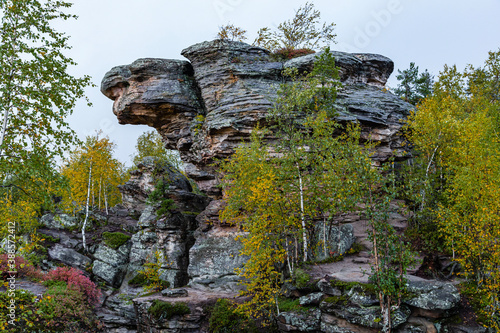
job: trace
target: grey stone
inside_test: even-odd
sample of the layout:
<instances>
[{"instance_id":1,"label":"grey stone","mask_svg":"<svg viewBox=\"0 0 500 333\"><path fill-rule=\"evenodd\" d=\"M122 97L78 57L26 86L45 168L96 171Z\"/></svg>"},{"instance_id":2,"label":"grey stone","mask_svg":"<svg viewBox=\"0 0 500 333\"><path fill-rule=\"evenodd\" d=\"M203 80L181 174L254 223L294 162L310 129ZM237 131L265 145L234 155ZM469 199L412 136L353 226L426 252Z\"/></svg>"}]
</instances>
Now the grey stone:
<instances>
[{"instance_id":1,"label":"grey stone","mask_svg":"<svg viewBox=\"0 0 500 333\"><path fill-rule=\"evenodd\" d=\"M410 281L408 285L408 291L417 294L417 296L405 301L405 303L416 307L428 310L449 310L454 308L460 303L460 294L456 287L449 283L437 281Z\"/></svg>"},{"instance_id":2,"label":"grey stone","mask_svg":"<svg viewBox=\"0 0 500 333\"><path fill-rule=\"evenodd\" d=\"M126 266L124 265L115 266L105 262L98 260L94 260L92 270L93 274L105 281L109 284L114 287L119 287L122 281L126 271Z\"/></svg>"},{"instance_id":3,"label":"grey stone","mask_svg":"<svg viewBox=\"0 0 500 333\"><path fill-rule=\"evenodd\" d=\"M52 229L68 229L77 228L79 224L78 220L74 217L70 216L66 214L51 214L53 213L44 215L40 219L40 223L46 227Z\"/></svg>"},{"instance_id":4,"label":"grey stone","mask_svg":"<svg viewBox=\"0 0 500 333\"><path fill-rule=\"evenodd\" d=\"M188 273L190 277L211 276L217 277L234 274L235 269L241 267L248 259L248 257L239 255L242 247L241 241L234 239L242 233L219 231L216 230L202 235L197 238L195 243L189 252L190 264L189 262Z\"/></svg>"},{"instance_id":5,"label":"grey stone","mask_svg":"<svg viewBox=\"0 0 500 333\"><path fill-rule=\"evenodd\" d=\"M350 224L343 224L339 226L326 226L326 234L324 234L324 225L320 221L315 227L316 243L323 243L323 239L326 238L326 256L323 247L320 247L318 253L314 256L314 260L321 261L333 256L343 255L351 248L355 241L354 230L353 226Z\"/></svg>"},{"instance_id":6,"label":"grey stone","mask_svg":"<svg viewBox=\"0 0 500 333\"><path fill-rule=\"evenodd\" d=\"M350 302L358 305L362 307L366 307L371 306L378 304L379 304L379 300L373 295L369 293L365 292L361 286L356 286L352 288L351 288L347 294Z\"/></svg>"},{"instance_id":7,"label":"grey stone","mask_svg":"<svg viewBox=\"0 0 500 333\"><path fill-rule=\"evenodd\" d=\"M318 305L320 304L325 295L321 292L316 292L318 293L312 293L305 296L300 297L299 300L299 304L303 306Z\"/></svg>"},{"instance_id":8,"label":"grey stone","mask_svg":"<svg viewBox=\"0 0 500 333\"><path fill-rule=\"evenodd\" d=\"M55 244L53 247L49 248L48 253L50 259L59 261L67 265L84 270L92 263L91 259L83 255L72 249L63 246L59 244Z\"/></svg>"},{"instance_id":9,"label":"grey stone","mask_svg":"<svg viewBox=\"0 0 500 333\"><path fill-rule=\"evenodd\" d=\"M94 254L94 257L98 260L100 260L109 264L116 267L127 263L128 259L128 251L125 253L112 249L105 245L100 244Z\"/></svg>"},{"instance_id":10,"label":"grey stone","mask_svg":"<svg viewBox=\"0 0 500 333\"><path fill-rule=\"evenodd\" d=\"M212 159L229 157L241 142L248 139L253 128L260 122L265 121L268 109L272 107L278 87L283 81L281 74L283 67L295 67L302 71L311 71L316 55L307 55L282 63L272 61L267 50L239 42L215 41L196 44L182 51L182 55L189 59L191 64L183 61L159 59L140 59L131 65L116 67L106 74L101 85L101 92L115 101L113 109L120 123L145 124L156 128L165 140L167 148L179 150L183 161L189 163L188 173L198 184L201 190L209 194L221 195L214 171L209 165ZM361 138L378 142L373 159L378 163L394 155L401 157L404 153L400 131L402 124L400 120L405 118L413 107L383 88L394 67L393 61L383 56L372 54L351 54L333 51L344 88L338 94L336 106L339 112L339 121L360 121L362 129Z\"/></svg>"},{"instance_id":11,"label":"grey stone","mask_svg":"<svg viewBox=\"0 0 500 333\"><path fill-rule=\"evenodd\" d=\"M318 309L311 309L306 312L281 312L278 316L277 320L279 328L281 332L316 332L320 329L321 317L321 311Z\"/></svg>"},{"instance_id":12,"label":"grey stone","mask_svg":"<svg viewBox=\"0 0 500 333\"><path fill-rule=\"evenodd\" d=\"M139 227L144 228L152 227L157 219L156 212L154 207L150 205L146 205L139 219L138 224Z\"/></svg>"},{"instance_id":13,"label":"grey stone","mask_svg":"<svg viewBox=\"0 0 500 333\"><path fill-rule=\"evenodd\" d=\"M187 297L188 295L188 291L185 289L165 289L161 291L161 294L166 297L172 298Z\"/></svg>"}]
</instances>

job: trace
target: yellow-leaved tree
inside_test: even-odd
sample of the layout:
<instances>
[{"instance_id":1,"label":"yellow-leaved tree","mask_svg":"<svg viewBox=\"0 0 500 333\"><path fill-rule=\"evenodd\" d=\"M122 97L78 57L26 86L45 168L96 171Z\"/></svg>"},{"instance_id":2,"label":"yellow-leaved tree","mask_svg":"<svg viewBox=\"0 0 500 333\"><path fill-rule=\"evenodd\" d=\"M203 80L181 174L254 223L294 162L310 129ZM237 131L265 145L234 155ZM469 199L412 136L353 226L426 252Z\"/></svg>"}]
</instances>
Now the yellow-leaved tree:
<instances>
[{"instance_id":1,"label":"yellow-leaved tree","mask_svg":"<svg viewBox=\"0 0 500 333\"><path fill-rule=\"evenodd\" d=\"M73 152L62 168L61 173L68 179L71 189L70 196L64 198L65 207L70 209L75 212L87 206L97 209L104 209L108 212L108 208L113 206L121 202L121 196L117 186L123 184L127 179L124 166L120 161L113 157L113 151L116 145L107 137L99 137L100 133L95 135L87 137L83 145Z\"/></svg>"},{"instance_id":2,"label":"yellow-leaved tree","mask_svg":"<svg viewBox=\"0 0 500 333\"><path fill-rule=\"evenodd\" d=\"M458 71L455 66L445 68L435 85L433 95L422 102L409 119L410 134L409 138L415 146L423 170L420 174L421 189L417 196L420 211L428 209L435 220L449 250L462 268L463 275L467 280L467 286L464 290L469 292L478 306L484 323L498 331L500 326L500 203L498 199L500 194L500 93L500 51L491 52L483 68L468 67L463 73Z\"/></svg>"}]
</instances>

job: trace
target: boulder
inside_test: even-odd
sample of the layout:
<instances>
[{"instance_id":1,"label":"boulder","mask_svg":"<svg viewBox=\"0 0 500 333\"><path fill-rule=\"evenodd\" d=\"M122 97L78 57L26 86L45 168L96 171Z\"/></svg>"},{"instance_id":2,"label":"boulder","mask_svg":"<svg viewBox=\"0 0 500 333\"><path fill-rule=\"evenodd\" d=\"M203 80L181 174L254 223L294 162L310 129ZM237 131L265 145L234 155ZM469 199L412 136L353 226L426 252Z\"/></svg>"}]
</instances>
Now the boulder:
<instances>
[{"instance_id":1,"label":"boulder","mask_svg":"<svg viewBox=\"0 0 500 333\"><path fill-rule=\"evenodd\" d=\"M92 271L95 275L102 279L114 287L119 287L122 282L126 272L131 243L128 242L121 246L116 250L110 248L102 244L100 244L94 254L95 262L94 260Z\"/></svg>"},{"instance_id":2,"label":"boulder","mask_svg":"<svg viewBox=\"0 0 500 333\"><path fill-rule=\"evenodd\" d=\"M50 259L59 261L69 266L84 270L90 266L92 262L91 259L83 255L72 249L64 247L60 244L55 244L53 247L49 248L48 253Z\"/></svg>"},{"instance_id":3,"label":"boulder","mask_svg":"<svg viewBox=\"0 0 500 333\"><path fill-rule=\"evenodd\" d=\"M427 282L429 281L409 281L408 287L408 291L417 295L417 296L404 301L407 304L419 308L427 310L450 310L458 306L460 299L460 295L458 289L450 283L435 281Z\"/></svg>"},{"instance_id":4,"label":"boulder","mask_svg":"<svg viewBox=\"0 0 500 333\"><path fill-rule=\"evenodd\" d=\"M315 332L319 331L320 327L321 317L321 311L318 309L312 309L302 312L281 312L278 316L277 321L280 332Z\"/></svg>"},{"instance_id":5,"label":"boulder","mask_svg":"<svg viewBox=\"0 0 500 333\"><path fill-rule=\"evenodd\" d=\"M222 277L227 277L235 274L235 268L241 268L248 259L248 257L239 255L243 245L236 238L243 234L235 231L216 228L197 237L194 245L189 251L189 256L190 260L188 268L188 273L193 283L202 284L203 280L213 281L204 285L210 285L216 279Z\"/></svg>"},{"instance_id":6,"label":"boulder","mask_svg":"<svg viewBox=\"0 0 500 333\"><path fill-rule=\"evenodd\" d=\"M40 223L46 227L50 229L75 229L79 227L79 222L77 218L70 216L66 214L54 214L50 213L45 215L40 218Z\"/></svg>"}]
</instances>

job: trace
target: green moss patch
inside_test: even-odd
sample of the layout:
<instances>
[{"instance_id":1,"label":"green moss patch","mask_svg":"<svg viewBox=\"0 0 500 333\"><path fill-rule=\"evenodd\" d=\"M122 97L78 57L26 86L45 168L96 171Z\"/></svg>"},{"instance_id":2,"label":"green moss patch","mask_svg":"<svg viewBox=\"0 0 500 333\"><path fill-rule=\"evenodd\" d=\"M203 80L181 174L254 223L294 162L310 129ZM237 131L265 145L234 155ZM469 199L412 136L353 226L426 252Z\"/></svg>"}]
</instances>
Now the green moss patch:
<instances>
[{"instance_id":1,"label":"green moss patch","mask_svg":"<svg viewBox=\"0 0 500 333\"><path fill-rule=\"evenodd\" d=\"M102 235L105 244L109 247L113 249L116 249L127 242L131 237L131 236L125 234L120 232L104 232Z\"/></svg>"},{"instance_id":2,"label":"green moss patch","mask_svg":"<svg viewBox=\"0 0 500 333\"><path fill-rule=\"evenodd\" d=\"M188 306L184 302L171 303L159 300L154 300L151 306L148 310L148 313L152 315L156 320L169 320L173 317L177 315L183 315L190 314L191 312Z\"/></svg>"}]
</instances>

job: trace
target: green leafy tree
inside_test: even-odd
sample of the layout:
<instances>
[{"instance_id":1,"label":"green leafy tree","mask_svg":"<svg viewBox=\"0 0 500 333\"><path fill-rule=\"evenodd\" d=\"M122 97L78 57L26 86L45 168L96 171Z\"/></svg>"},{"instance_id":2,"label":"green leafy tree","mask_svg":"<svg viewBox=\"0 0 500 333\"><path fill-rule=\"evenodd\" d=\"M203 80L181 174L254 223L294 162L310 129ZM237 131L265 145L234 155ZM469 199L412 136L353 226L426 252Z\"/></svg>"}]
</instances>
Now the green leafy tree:
<instances>
[{"instance_id":1,"label":"green leafy tree","mask_svg":"<svg viewBox=\"0 0 500 333\"><path fill-rule=\"evenodd\" d=\"M63 155L73 143L77 141L75 133L69 127L65 119L72 111L77 100L84 96L84 88L90 84L90 77L76 78L67 73L69 67L76 63L62 53L69 48L68 36L53 29L51 25L54 21L75 18L75 16L62 12L72 4L62 1L12 0L0 0L1 17L0 64L0 116L2 121L0 139L0 175L3 189L0 200L0 212L5 220L18 222L18 226L26 232L34 229L40 208L51 203L51 197L60 185L60 178L55 170L54 159Z\"/></svg>"},{"instance_id":2,"label":"green leafy tree","mask_svg":"<svg viewBox=\"0 0 500 333\"><path fill-rule=\"evenodd\" d=\"M143 133L140 135L137 141L136 148L136 153L132 157L133 163L137 165L146 157L150 156L159 158L159 162L167 162L174 166L176 169L180 169L182 165L182 162L177 154L173 151L165 149L162 138L158 132L154 130Z\"/></svg>"},{"instance_id":3,"label":"green leafy tree","mask_svg":"<svg viewBox=\"0 0 500 333\"><path fill-rule=\"evenodd\" d=\"M255 315L263 312L270 314L278 312L277 301L284 274L293 274L300 263L309 260L315 252L327 252L326 242L320 243L316 226L320 223L329 223L329 217L352 208L360 198L359 169L369 164L369 158L359 144L359 129L352 126L344 136L334 136L341 126L333 120L334 113L330 105L335 98L338 85L338 78L332 55L327 51L319 57L314 71L305 77L292 70L285 71L291 82L280 87L275 106L270 112L270 122L275 124L272 128L277 143L270 145L263 142L261 130L254 130L250 144L239 147L231 160L223 163L225 195L228 204L221 214L221 218L241 226L249 235L242 238L243 246L242 254L250 257L240 273L247 278L247 292L253 295L251 301L242 306L245 313Z\"/></svg>"},{"instance_id":4,"label":"green leafy tree","mask_svg":"<svg viewBox=\"0 0 500 333\"><path fill-rule=\"evenodd\" d=\"M463 72L458 71L455 66L446 66L435 85L434 94L420 103L417 110L409 119L410 134L409 138L414 145L418 154L424 158L424 163L420 163L425 170L424 182L429 183L440 181L440 189L438 193L431 191L438 186L427 186L425 194L426 201L434 197L436 201L435 220L445 240L448 249L462 268L464 277L468 280L470 293L480 306L480 312L486 324L498 331L500 327L500 272L500 248L498 242L500 235L499 203L498 199L500 184L500 142L498 138L498 114L500 110L500 103L498 99L498 81L500 70L500 51L489 53L489 57L482 68L469 67Z\"/></svg>"},{"instance_id":5,"label":"green leafy tree","mask_svg":"<svg viewBox=\"0 0 500 333\"><path fill-rule=\"evenodd\" d=\"M414 62L410 62L410 68L402 71L398 69L398 74L396 77L399 82L398 87L394 89L394 93L399 96L407 102L416 105L418 102L431 94L434 81L433 76L426 70L419 74L419 69Z\"/></svg>"},{"instance_id":6,"label":"green leafy tree","mask_svg":"<svg viewBox=\"0 0 500 333\"><path fill-rule=\"evenodd\" d=\"M324 46L329 46L329 44L334 42L336 35L334 32L335 24L326 22L321 24L320 19L321 15L319 11L314 8L314 4L307 2L304 6L299 8L295 13L294 18L279 24L275 32L266 26L258 31L258 35L253 44L273 51L280 49L288 49L292 50L305 48L314 49Z\"/></svg>"}]
</instances>

